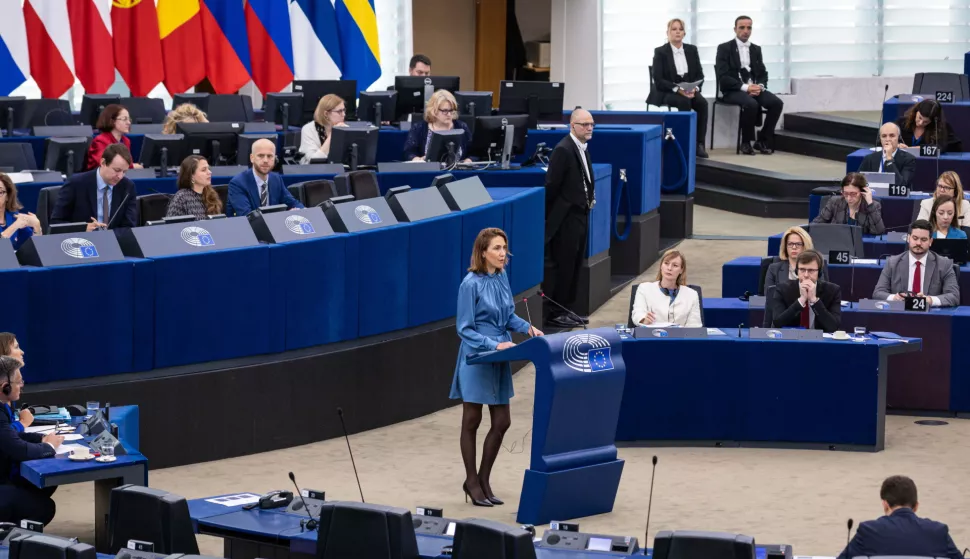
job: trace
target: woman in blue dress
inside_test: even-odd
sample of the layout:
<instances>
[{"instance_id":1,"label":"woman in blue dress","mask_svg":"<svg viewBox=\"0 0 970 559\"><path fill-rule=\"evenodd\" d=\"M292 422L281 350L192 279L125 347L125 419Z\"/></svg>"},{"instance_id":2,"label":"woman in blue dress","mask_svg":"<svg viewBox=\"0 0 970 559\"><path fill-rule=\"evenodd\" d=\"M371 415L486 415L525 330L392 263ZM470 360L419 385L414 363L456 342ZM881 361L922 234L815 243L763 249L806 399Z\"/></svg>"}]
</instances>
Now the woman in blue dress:
<instances>
[{"instance_id":1,"label":"woman in blue dress","mask_svg":"<svg viewBox=\"0 0 970 559\"><path fill-rule=\"evenodd\" d=\"M32 235L41 235L41 226L38 218L33 213L21 211L23 207L18 201L16 186L6 173L0 173L0 205L4 209L0 213L0 237L10 240L16 252Z\"/></svg>"},{"instance_id":2,"label":"woman in blue dress","mask_svg":"<svg viewBox=\"0 0 970 559\"><path fill-rule=\"evenodd\" d=\"M472 353L505 349L515 345L511 340L510 330L539 337L544 334L514 313L514 301L505 268L509 254L507 235L501 229L488 228L481 231L475 241L469 270L459 289L456 325L461 342L450 397L464 401L460 444L466 475L463 490L467 498L471 497L476 506L490 506L504 504L493 493L489 483L490 472L501 446L504 435L511 423L509 401L513 394L511 369L508 363L468 365L465 358ZM482 405L489 405L491 425L485 439L480 468L476 469L476 452L477 430L482 420Z\"/></svg>"}]
</instances>

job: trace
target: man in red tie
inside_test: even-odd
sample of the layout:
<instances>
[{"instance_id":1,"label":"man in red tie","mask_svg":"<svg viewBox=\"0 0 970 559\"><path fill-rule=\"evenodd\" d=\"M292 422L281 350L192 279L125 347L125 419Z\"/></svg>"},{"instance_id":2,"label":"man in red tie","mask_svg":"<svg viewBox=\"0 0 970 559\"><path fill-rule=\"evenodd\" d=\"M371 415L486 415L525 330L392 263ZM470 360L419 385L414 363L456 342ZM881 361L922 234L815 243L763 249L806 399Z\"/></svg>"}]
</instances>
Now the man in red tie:
<instances>
[{"instance_id":1,"label":"man in red tie","mask_svg":"<svg viewBox=\"0 0 970 559\"><path fill-rule=\"evenodd\" d=\"M766 325L777 327L796 327L820 329L826 332L833 332L841 328L841 288L836 284L818 279L823 265L823 260L820 254L814 250L805 250L796 257L796 267L797 281L781 281L771 289L770 299L766 307Z\"/></svg>"},{"instance_id":2,"label":"man in red tie","mask_svg":"<svg viewBox=\"0 0 970 559\"><path fill-rule=\"evenodd\" d=\"M960 302L960 291L952 261L929 250L932 244L932 227L928 220L918 220L911 225L907 239L908 249L905 253L888 258L875 288L872 298L878 300L898 301L910 294L917 297L925 297L931 306L958 306Z\"/></svg>"}]
</instances>

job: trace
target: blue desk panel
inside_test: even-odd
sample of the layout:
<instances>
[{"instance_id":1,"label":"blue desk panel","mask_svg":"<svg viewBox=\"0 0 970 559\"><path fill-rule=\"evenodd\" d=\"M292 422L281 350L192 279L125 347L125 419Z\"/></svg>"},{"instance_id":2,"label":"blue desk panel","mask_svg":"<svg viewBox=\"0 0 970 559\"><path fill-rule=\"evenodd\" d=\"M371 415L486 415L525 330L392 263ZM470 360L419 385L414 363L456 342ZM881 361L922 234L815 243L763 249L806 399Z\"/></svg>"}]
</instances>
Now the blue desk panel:
<instances>
[{"instance_id":1,"label":"blue desk panel","mask_svg":"<svg viewBox=\"0 0 970 559\"><path fill-rule=\"evenodd\" d=\"M884 258L888 256L899 254L906 250L906 244L902 240L901 233L893 232L885 235L877 236L863 236L863 252L865 258ZM778 256L781 242L782 232L768 238L768 245L767 256ZM807 226L802 225L803 229Z\"/></svg>"},{"instance_id":2,"label":"blue desk panel","mask_svg":"<svg viewBox=\"0 0 970 559\"><path fill-rule=\"evenodd\" d=\"M53 458L28 461L21 464L21 476L34 485L41 488L50 487L60 485L63 478L84 478L74 480L69 483L99 480L116 477L115 470L132 466L140 467L144 472L144 481L143 485L147 486L147 469L148 461L145 456L137 452L133 452L122 456L118 456L115 462L107 463L100 463L95 460L79 461L70 460L66 454Z\"/></svg>"},{"instance_id":3,"label":"blue desk panel","mask_svg":"<svg viewBox=\"0 0 970 559\"><path fill-rule=\"evenodd\" d=\"M904 197L882 197L876 196L875 199L880 201L882 209L881 213L885 227L899 231L905 231L912 222L914 215L914 208L918 207L921 201L928 197L928 193L920 193ZM818 195L809 195L809 221L813 220L820 213L822 205L827 197ZM970 165L965 171L970 174ZM964 171L960 174L964 177Z\"/></svg>"},{"instance_id":4,"label":"blue desk panel","mask_svg":"<svg viewBox=\"0 0 970 559\"><path fill-rule=\"evenodd\" d=\"M409 265L412 258L407 225L397 225L348 236L348 254L356 255L355 261L347 264L355 278L351 280L358 285L358 336L363 337L408 327L409 289ZM491 204L492 210L501 214L501 208Z\"/></svg>"},{"instance_id":5,"label":"blue desk panel","mask_svg":"<svg viewBox=\"0 0 970 559\"><path fill-rule=\"evenodd\" d=\"M29 335L29 327L32 311L36 312L36 309L31 309L29 299L25 296L28 292L29 280L29 268L5 270L0 271L0 292L8 294L5 301L4 318L0 331L10 332L15 335L22 349L26 352L25 359L32 361L31 347ZM27 382L37 382L33 375L34 367L24 367L22 372Z\"/></svg>"},{"instance_id":6,"label":"blue desk panel","mask_svg":"<svg viewBox=\"0 0 970 559\"><path fill-rule=\"evenodd\" d=\"M466 249L463 244L462 225L465 215L458 213L453 213L443 216L421 221L407 228L408 239L411 255L407 263L407 274L408 328L444 319L455 314L458 288L470 262L462 260L462 254ZM503 212L502 223L507 223L503 214L512 212L512 204L493 204ZM509 228L506 224L504 228L510 236ZM542 189L533 189L539 193Z\"/></svg>"}]
</instances>

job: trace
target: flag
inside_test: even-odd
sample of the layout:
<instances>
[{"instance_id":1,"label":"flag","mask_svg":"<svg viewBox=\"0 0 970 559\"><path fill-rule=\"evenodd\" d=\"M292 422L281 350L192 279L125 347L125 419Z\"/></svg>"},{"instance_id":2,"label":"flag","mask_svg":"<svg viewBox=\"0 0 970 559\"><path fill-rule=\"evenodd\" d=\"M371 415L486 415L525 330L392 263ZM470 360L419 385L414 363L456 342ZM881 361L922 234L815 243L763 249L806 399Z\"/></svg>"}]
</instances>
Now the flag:
<instances>
[{"instance_id":1,"label":"flag","mask_svg":"<svg viewBox=\"0 0 970 559\"><path fill-rule=\"evenodd\" d=\"M20 8L21 0L0 0L0 6L4 15L0 20L0 96L10 95L15 89L27 81L30 71L30 63L26 31L23 12Z\"/></svg>"},{"instance_id":2,"label":"flag","mask_svg":"<svg viewBox=\"0 0 970 559\"><path fill-rule=\"evenodd\" d=\"M250 58L243 5L240 0L202 0L201 8L204 42L206 74L215 92L220 94L235 93L250 80Z\"/></svg>"},{"instance_id":3,"label":"flag","mask_svg":"<svg viewBox=\"0 0 970 559\"><path fill-rule=\"evenodd\" d=\"M74 73L73 49L66 0L26 0L23 6L23 13L28 44L31 73L44 98L60 98L74 83Z\"/></svg>"},{"instance_id":4,"label":"flag","mask_svg":"<svg viewBox=\"0 0 970 559\"><path fill-rule=\"evenodd\" d=\"M75 74L87 93L100 94L106 93L115 81L115 70L111 30L111 0L69 0L67 5L74 56Z\"/></svg>"},{"instance_id":5,"label":"flag","mask_svg":"<svg viewBox=\"0 0 970 559\"><path fill-rule=\"evenodd\" d=\"M199 0L158 0L157 9L165 75L164 83L170 94L182 93L205 79L205 63L202 24Z\"/></svg>"},{"instance_id":6,"label":"flag","mask_svg":"<svg viewBox=\"0 0 970 559\"><path fill-rule=\"evenodd\" d=\"M331 0L290 0L290 21L292 37L292 44L300 46L293 51L293 64L295 80L335 80L341 78L341 60L340 43L337 31L336 13Z\"/></svg>"},{"instance_id":7,"label":"flag","mask_svg":"<svg viewBox=\"0 0 970 559\"><path fill-rule=\"evenodd\" d=\"M114 0L111 13L114 51L116 67L130 89L132 96L146 96L164 79L164 72L158 18L153 0Z\"/></svg>"},{"instance_id":8,"label":"flag","mask_svg":"<svg viewBox=\"0 0 970 559\"><path fill-rule=\"evenodd\" d=\"M245 8L247 29L251 59L251 75L256 86L262 93L279 92L293 81L293 53L289 14L286 0L247 0Z\"/></svg>"},{"instance_id":9,"label":"flag","mask_svg":"<svg viewBox=\"0 0 970 559\"><path fill-rule=\"evenodd\" d=\"M335 6L342 59L342 80L357 80L359 90L365 90L379 78L381 73L377 25L373 0L336 0Z\"/></svg>"}]
</instances>

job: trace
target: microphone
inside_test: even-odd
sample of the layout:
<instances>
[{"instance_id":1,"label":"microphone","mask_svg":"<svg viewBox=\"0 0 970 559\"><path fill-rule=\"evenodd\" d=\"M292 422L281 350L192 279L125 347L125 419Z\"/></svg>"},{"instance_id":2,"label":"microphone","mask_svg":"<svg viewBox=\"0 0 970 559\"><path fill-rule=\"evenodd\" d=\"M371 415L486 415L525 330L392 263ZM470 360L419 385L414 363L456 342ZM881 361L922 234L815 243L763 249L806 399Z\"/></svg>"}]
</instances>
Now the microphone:
<instances>
[{"instance_id":1,"label":"microphone","mask_svg":"<svg viewBox=\"0 0 970 559\"><path fill-rule=\"evenodd\" d=\"M529 332L529 336L532 337L534 328L532 323L531 314L528 305L528 299L523 297L523 303L524 303L530 328Z\"/></svg>"},{"instance_id":2,"label":"microphone","mask_svg":"<svg viewBox=\"0 0 970 559\"><path fill-rule=\"evenodd\" d=\"M295 487L300 498L303 503L303 507L309 517L309 521L306 521L305 528L311 531L317 528L318 523L316 519L314 519L308 508L302 493L295 479L295 476L292 471L287 474L289 478Z\"/></svg>"},{"instance_id":3,"label":"microphone","mask_svg":"<svg viewBox=\"0 0 970 559\"><path fill-rule=\"evenodd\" d=\"M852 518L849 518L847 522L847 542L846 546L848 547L850 541L851 531L854 523Z\"/></svg>"},{"instance_id":4,"label":"microphone","mask_svg":"<svg viewBox=\"0 0 970 559\"><path fill-rule=\"evenodd\" d=\"M337 407L337 412L345 439L348 447L348 451L350 456L362 502L362 503L366 503L363 496L360 482L353 456L348 434L345 424L343 415L343 411L341 407Z\"/></svg>"},{"instance_id":5,"label":"microphone","mask_svg":"<svg viewBox=\"0 0 970 559\"><path fill-rule=\"evenodd\" d=\"M146 189L153 193L160 194L164 195L170 199L174 196L174 194L161 192L149 186L145 185L141 185L142 187Z\"/></svg>"},{"instance_id":6,"label":"microphone","mask_svg":"<svg viewBox=\"0 0 970 559\"><path fill-rule=\"evenodd\" d=\"M128 191L120 204L116 210L114 215L110 217L109 221L103 229L101 230L110 229L114 221L124 208L126 203L132 193Z\"/></svg>"},{"instance_id":7,"label":"microphone","mask_svg":"<svg viewBox=\"0 0 970 559\"><path fill-rule=\"evenodd\" d=\"M557 302L547 296L542 290L537 293L544 299L549 301L555 305L555 306L564 311L572 318L578 322L584 328L582 329L587 330L586 321L582 319L579 315Z\"/></svg>"},{"instance_id":8,"label":"microphone","mask_svg":"<svg viewBox=\"0 0 970 559\"><path fill-rule=\"evenodd\" d=\"M884 95L883 100L880 106L881 107L883 106L887 98L889 86L888 82L884 88Z\"/></svg>"},{"instance_id":9,"label":"microphone","mask_svg":"<svg viewBox=\"0 0 970 559\"><path fill-rule=\"evenodd\" d=\"M645 534L643 544L644 550L647 547L649 534L649 527L652 504L652 497L655 472L658 459L655 454L652 458L652 465L651 482L648 503L648 511L646 523Z\"/></svg>"},{"instance_id":10,"label":"microphone","mask_svg":"<svg viewBox=\"0 0 970 559\"><path fill-rule=\"evenodd\" d=\"M938 113L934 120L934 126L936 137L936 148L937 146L936 155L936 175L937 179L940 175L939 165L939 161L941 154L941 143L940 139L941 133L939 119L939 115ZM942 111L942 108L939 109Z\"/></svg>"},{"instance_id":11,"label":"microphone","mask_svg":"<svg viewBox=\"0 0 970 559\"><path fill-rule=\"evenodd\" d=\"M743 294L743 295L739 296L738 299L745 302L749 301L752 294L751 292L746 290Z\"/></svg>"}]
</instances>

